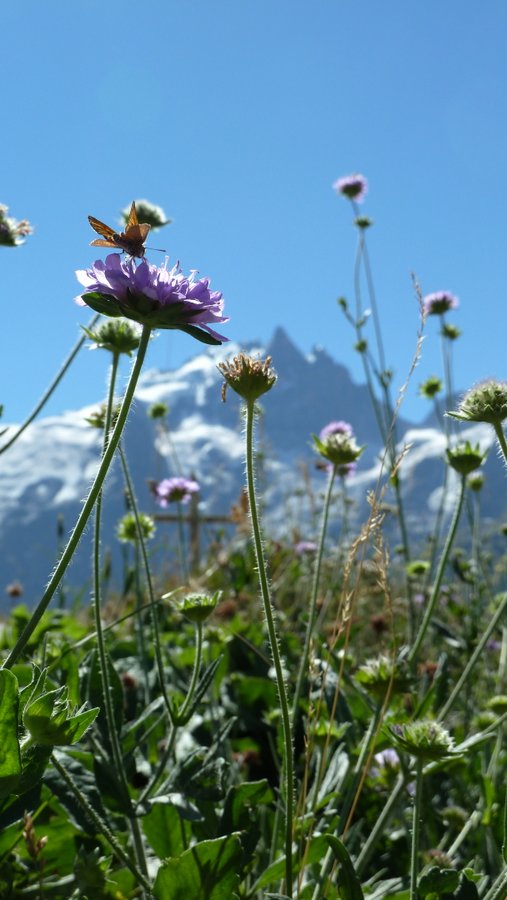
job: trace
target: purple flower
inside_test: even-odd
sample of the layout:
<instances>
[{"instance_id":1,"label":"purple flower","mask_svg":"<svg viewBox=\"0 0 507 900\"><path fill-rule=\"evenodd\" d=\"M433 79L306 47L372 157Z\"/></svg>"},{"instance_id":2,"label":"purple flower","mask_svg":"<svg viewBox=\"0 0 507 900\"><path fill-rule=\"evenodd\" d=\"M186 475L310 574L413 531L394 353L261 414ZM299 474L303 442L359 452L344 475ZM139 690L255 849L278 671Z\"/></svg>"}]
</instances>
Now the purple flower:
<instances>
[{"instance_id":1,"label":"purple flower","mask_svg":"<svg viewBox=\"0 0 507 900\"><path fill-rule=\"evenodd\" d=\"M325 441L329 436L337 434L349 437L353 437L353 429L351 425L344 421L341 420L337 421L333 421L328 424L320 431L319 438L321 441Z\"/></svg>"},{"instance_id":2,"label":"purple flower","mask_svg":"<svg viewBox=\"0 0 507 900\"><path fill-rule=\"evenodd\" d=\"M459 304L458 298L449 291L440 291L426 295L423 300L423 310L426 315L441 315L450 310L458 308Z\"/></svg>"},{"instance_id":3,"label":"purple flower","mask_svg":"<svg viewBox=\"0 0 507 900\"><path fill-rule=\"evenodd\" d=\"M199 492L199 484L194 480L183 477L172 477L161 481L152 483L151 488L154 494L156 502L162 507L166 507L173 502L180 502L184 504L189 502L193 493Z\"/></svg>"},{"instance_id":4,"label":"purple flower","mask_svg":"<svg viewBox=\"0 0 507 900\"><path fill-rule=\"evenodd\" d=\"M375 754L374 758L380 767L385 768L399 768L400 763L400 759L398 754L394 748L386 748L386 749Z\"/></svg>"},{"instance_id":5,"label":"purple flower","mask_svg":"<svg viewBox=\"0 0 507 900\"><path fill-rule=\"evenodd\" d=\"M315 542L309 541L299 541L294 548L296 555L300 556L308 554L314 554L317 550L317 546Z\"/></svg>"},{"instance_id":6,"label":"purple flower","mask_svg":"<svg viewBox=\"0 0 507 900\"><path fill-rule=\"evenodd\" d=\"M362 202L368 190L368 183L365 177L360 174L352 174L338 179L333 185L333 189L338 193L340 193L349 199L358 202Z\"/></svg>"},{"instance_id":7,"label":"purple flower","mask_svg":"<svg viewBox=\"0 0 507 900\"><path fill-rule=\"evenodd\" d=\"M103 260L96 261L90 269L76 271L76 277L86 290L75 301L80 305L88 305L97 312L110 316L123 316L153 328L176 329L184 331L202 342L216 345L229 340L208 326L228 321L227 317L222 316L223 306L222 293L210 291L208 278L197 279L195 269L188 275L184 275L177 264L170 270L165 265L158 267L143 260L138 265L133 258L124 259L118 254L110 254Z\"/></svg>"}]
</instances>

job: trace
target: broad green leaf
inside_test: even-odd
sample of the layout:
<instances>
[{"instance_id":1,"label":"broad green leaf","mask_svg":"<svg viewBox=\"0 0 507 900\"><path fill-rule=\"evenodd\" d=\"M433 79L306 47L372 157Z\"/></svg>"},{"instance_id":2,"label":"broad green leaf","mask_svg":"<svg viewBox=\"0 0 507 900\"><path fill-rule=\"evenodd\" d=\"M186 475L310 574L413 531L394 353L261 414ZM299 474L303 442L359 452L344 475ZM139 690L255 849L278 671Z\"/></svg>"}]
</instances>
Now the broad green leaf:
<instances>
[{"instance_id":1,"label":"broad green leaf","mask_svg":"<svg viewBox=\"0 0 507 900\"><path fill-rule=\"evenodd\" d=\"M165 861L159 869L153 890L156 900L231 900L234 890L238 887L243 861L243 850L237 833L223 837L198 843L179 856Z\"/></svg>"},{"instance_id":2,"label":"broad green leaf","mask_svg":"<svg viewBox=\"0 0 507 900\"><path fill-rule=\"evenodd\" d=\"M449 893L457 888L459 879L459 874L456 870L450 869L444 869L434 866L425 874L421 876L418 882L418 894L423 897L433 893Z\"/></svg>"},{"instance_id":3,"label":"broad green leaf","mask_svg":"<svg viewBox=\"0 0 507 900\"><path fill-rule=\"evenodd\" d=\"M1 668L0 673L0 797L5 797L15 790L21 777L21 760L18 736L18 716L19 702L18 683L14 674L7 669Z\"/></svg>"},{"instance_id":4,"label":"broad green leaf","mask_svg":"<svg viewBox=\"0 0 507 900\"><path fill-rule=\"evenodd\" d=\"M305 855L303 860L297 851L293 855L293 874L296 875L303 864L310 865L319 862L323 857L327 849L328 843L325 835L319 835L311 839L309 847ZM285 856L279 858L267 868L255 884L255 890L259 889L280 881L285 877Z\"/></svg>"},{"instance_id":5,"label":"broad green leaf","mask_svg":"<svg viewBox=\"0 0 507 900\"><path fill-rule=\"evenodd\" d=\"M142 824L143 830L150 846L160 859L175 857L184 852L186 846L183 840L184 823L176 807L172 803L153 802L150 812L143 817Z\"/></svg>"}]
</instances>

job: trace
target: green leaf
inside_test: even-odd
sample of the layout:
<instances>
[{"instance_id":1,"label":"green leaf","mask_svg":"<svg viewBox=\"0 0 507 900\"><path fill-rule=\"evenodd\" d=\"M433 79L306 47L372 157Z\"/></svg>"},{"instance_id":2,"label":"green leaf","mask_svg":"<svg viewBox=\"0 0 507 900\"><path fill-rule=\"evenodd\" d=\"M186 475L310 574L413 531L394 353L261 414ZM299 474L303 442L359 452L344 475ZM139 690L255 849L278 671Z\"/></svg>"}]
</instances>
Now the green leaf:
<instances>
[{"instance_id":1,"label":"green leaf","mask_svg":"<svg viewBox=\"0 0 507 900\"><path fill-rule=\"evenodd\" d=\"M120 307L113 296L99 293L100 292L89 292L81 295L85 303L96 312L103 314L103 315L116 317L124 315L123 314Z\"/></svg>"},{"instance_id":2,"label":"green leaf","mask_svg":"<svg viewBox=\"0 0 507 900\"><path fill-rule=\"evenodd\" d=\"M221 823L221 829L226 833L238 830L245 830L251 826L250 811L252 807L256 809L261 805L269 803L273 800L273 793L266 778L255 782L249 782L232 786L228 791Z\"/></svg>"},{"instance_id":3,"label":"green leaf","mask_svg":"<svg viewBox=\"0 0 507 900\"><path fill-rule=\"evenodd\" d=\"M364 900L362 888L347 850L343 843L334 835L326 833L325 837L339 865L337 880L343 900Z\"/></svg>"},{"instance_id":4,"label":"green leaf","mask_svg":"<svg viewBox=\"0 0 507 900\"><path fill-rule=\"evenodd\" d=\"M442 893L449 893L453 891L457 888L459 879L459 874L456 870L450 869L444 869L434 866L426 874L421 876L418 882L418 894L423 897L433 893L441 894Z\"/></svg>"},{"instance_id":5,"label":"green leaf","mask_svg":"<svg viewBox=\"0 0 507 900\"><path fill-rule=\"evenodd\" d=\"M110 743L105 712L99 659L96 651L92 651L89 658L89 669L87 683L87 699L91 707L100 707L100 712L97 718L97 722L106 741ZM106 654L107 669L116 730L120 733L123 722L124 699L122 682L108 654Z\"/></svg>"},{"instance_id":6,"label":"green leaf","mask_svg":"<svg viewBox=\"0 0 507 900\"><path fill-rule=\"evenodd\" d=\"M158 872L153 889L154 896L159 900L229 900L239 883L243 860L243 850L237 833L220 838L200 842L182 854L163 863Z\"/></svg>"},{"instance_id":7,"label":"green leaf","mask_svg":"<svg viewBox=\"0 0 507 900\"><path fill-rule=\"evenodd\" d=\"M13 673L7 669L1 668L0 673L0 797L5 797L15 790L21 777L21 760L18 736L18 715L19 703L18 682Z\"/></svg>"},{"instance_id":8,"label":"green leaf","mask_svg":"<svg viewBox=\"0 0 507 900\"><path fill-rule=\"evenodd\" d=\"M164 859L168 857L174 857L184 852L186 846L183 840L184 824L176 807L172 803L158 802L153 802L150 812L143 817L142 824L143 830L150 846L160 859Z\"/></svg>"},{"instance_id":9,"label":"green leaf","mask_svg":"<svg viewBox=\"0 0 507 900\"><path fill-rule=\"evenodd\" d=\"M310 865L320 862L326 851L328 843L325 835L320 835L311 839L308 850L303 860L298 852L293 853L293 874L297 875L302 865ZM286 857L282 856L269 866L264 872L255 884L255 890L259 889L280 881L285 877L285 873Z\"/></svg>"},{"instance_id":10,"label":"green leaf","mask_svg":"<svg viewBox=\"0 0 507 900\"><path fill-rule=\"evenodd\" d=\"M174 327L188 334L197 340L205 344L216 346L220 346L223 342L215 338L201 329L195 326L186 324L188 325L179 325ZM163 325L159 325L159 327L163 327Z\"/></svg>"}]
</instances>

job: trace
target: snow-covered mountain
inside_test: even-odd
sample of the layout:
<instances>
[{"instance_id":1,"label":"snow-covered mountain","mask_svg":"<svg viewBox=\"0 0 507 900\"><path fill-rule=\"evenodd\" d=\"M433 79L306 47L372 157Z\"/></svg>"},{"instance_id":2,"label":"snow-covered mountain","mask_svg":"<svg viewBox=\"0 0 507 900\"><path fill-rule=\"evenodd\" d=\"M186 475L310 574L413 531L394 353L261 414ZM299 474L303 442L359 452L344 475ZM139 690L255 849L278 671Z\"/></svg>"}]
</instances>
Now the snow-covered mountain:
<instances>
[{"instance_id":1,"label":"snow-covered mountain","mask_svg":"<svg viewBox=\"0 0 507 900\"><path fill-rule=\"evenodd\" d=\"M232 356L239 348L229 345L201 352L174 372L146 371L141 379L123 440L141 510L151 512L155 509L146 481L175 474L194 475L201 484L200 505L203 514L226 515L243 486L243 440L238 398L230 391L225 405L220 398L221 377L215 366L218 360ZM365 496L378 480L380 443L366 388L353 382L347 370L319 348L306 358L279 327L267 348L248 347L249 352L269 353L279 377L276 386L263 399L263 414L258 425L258 437L263 452L261 482L270 529L285 531L299 522L304 533L305 485L301 464L306 462L314 492L320 494L326 477L315 469L315 456L310 447L311 436L330 420L343 419L352 423L359 443L368 445L356 475L349 480L350 494L355 498L358 519L366 514ZM59 546L73 526L97 466L102 435L85 421L97 405L36 421L0 459L0 587L19 580L24 586L26 603L36 603L58 556ZM398 435L412 447L402 463L401 472L409 530L422 536L430 528L439 500L445 442L441 433L432 427L415 428L402 419L398 420ZM108 477L104 507L103 546L114 548L113 573L119 577L119 553L113 530L125 510L122 472L116 463ZM504 473L493 452L486 466L487 479L483 495L483 510L491 519L502 520L506 513ZM90 533L84 537L66 579L69 585L84 585L90 578ZM478 425L460 430L460 437L489 448L493 441L492 428ZM161 401L169 405L169 432L164 434L146 412L152 403Z\"/></svg>"}]
</instances>

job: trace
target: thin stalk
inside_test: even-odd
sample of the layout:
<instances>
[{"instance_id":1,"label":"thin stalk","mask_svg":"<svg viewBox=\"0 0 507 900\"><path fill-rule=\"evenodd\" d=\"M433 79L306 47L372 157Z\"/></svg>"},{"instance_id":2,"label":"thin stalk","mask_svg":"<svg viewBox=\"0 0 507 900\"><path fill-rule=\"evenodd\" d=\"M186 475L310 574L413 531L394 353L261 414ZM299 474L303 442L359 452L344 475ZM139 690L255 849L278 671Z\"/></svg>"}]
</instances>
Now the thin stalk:
<instances>
[{"instance_id":1,"label":"thin stalk","mask_svg":"<svg viewBox=\"0 0 507 900\"><path fill-rule=\"evenodd\" d=\"M147 875L147 867L143 844L139 827L131 801L120 740L116 727L111 684L109 674L107 652L102 628L101 603L100 541L102 510L102 490L99 490L95 507L95 523L93 541L93 575L94 595L93 608L99 658L100 678L110 746L115 766L115 773L130 812L128 817L135 848L137 863L142 872ZM115 386L119 360L119 354L113 351L111 371L104 428L102 457L106 453L108 445L113 412Z\"/></svg>"},{"instance_id":2,"label":"thin stalk","mask_svg":"<svg viewBox=\"0 0 507 900\"><path fill-rule=\"evenodd\" d=\"M138 541L143 561L151 615L154 643L155 657L159 682L167 712L171 721L173 717L172 709L165 681L165 674L161 643L158 610L158 605L155 599L151 574L146 546L139 517L137 500L126 457L120 443L119 451L125 482L132 510L136 523Z\"/></svg>"},{"instance_id":3,"label":"thin stalk","mask_svg":"<svg viewBox=\"0 0 507 900\"><path fill-rule=\"evenodd\" d=\"M507 444L503 430L500 423L496 422L493 427L494 427L495 432L498 442L506 463L507 465Z\"/></svg>"},{"instance_id":4,"label":"thin stalk","mask_svg":"<svg viewBox=\"0 0 507 900\"><path fill-rule=\"evenodd\" d=\"M82 346L88 338L85 333L77 342L64 362L51 383L27 418L8 440L0 448L0 455L12 446L15 442L32 422L43 408L66 373ZM86 326L88 330L91 330L101 316L97 313Z\"/></svg>"},{"instance_id":5,"label":"thin stalk","mask_svg":"<svg viewBox=\"0 0 507 900\"><path fill-rule=\"evenodd\" d=\"M143 326L140 344L114 429L94 480L72 533L47 587L31 617L3 665L6 668L10 668L19 658L47 608L63 577L90 517L110 466L126 422L146 353L151 331L150 326Z\"/></svg>"},{"instance_id":6,"label":"thin stalk","mask_svg":"<svg viewBox=\"0 0 507 900\"><path fill-rule=\"evenodd\" d=\"M431 620L438 599L445 570L451 549L456 533L463 505L466 486L466 477L462 474L459 497L440 560L432 590L427 606L416 637L408 656L408 661L411 666L414 662Z\"/></svg>"},{"instance_id":7,"label":"thin stalk","mask_svg":"<svg viewBox=\"0 0 507 900\"><path fill-rule=\"evenodd\" d=\"M292 864L292 845L294 790L293 752L292 743L291 719L278 642L269 587L256 499L254 469L254 448L253 435L255 412L254 400L246 400L246 462L247 486L254 544L265 618L276 677L282 721L284 740L285 808L285 892L292 898L293 881Z\"/></svg>"},{"instance_id":8,"label":"thin stalk","mask_svg":"<svg viewBox=\"0 0 507 900\"><path fill-rule=\"evenodd\" d=\"M132 873L142 887L147 891L150 896L152 895L151 885L144 873L140 872L125 852L108 826L91 805L86 797L81 791L70 775L60 763L53 753L50 760L54 766L72 794L83 809L93 822L99 832L106 840L117 857Z\"/></svg>"},{"instance_id":9,"label":"thin stalk","mask_svg":"<svg viewBox=\"0 0 507 900\"><path fill-rule=\"evenodd\" d=\"M423 775L423 764L421 759L417 759L416 766L416 775L415 792L413 810L413 821L411 851L410 882L410 900L417 900L418 896L417 886L418 866L420 831L421 810Z\"/></svg>"},{"instance_id":10,"label":"thin stalk","mask_svg":"<svg viewBox=\"0 0 507 900\"><path fill-rule=\"evenodd\" d=\"M389 819L394 808L402 792L405 785L405 776L400 774L382 811L378 817L359 854L355 862L355 868L358 876L361 876L372 854L378 839L382 833L385 825Z\"/></svg>"},{"instance_id":11,"label":"thin stalk","mask_svg":"<svg viewBox=\"0 0 507 900\"><path fill-rule=\"evenodd\" d=\"M337 834L345 834L349 824L351 816L349 815L355 795L359 785L364 765L370 751L372 741L375 737L379 721L383 711L382 705L378 705L370 722L362 743L361 749L353 771L351 780L349 784L341 807L337 829ZM324 886L334 864L334 851L329 848L324 859L321 869L318 883L313 893L312 900L320 900Z\"/></svg>"},{"instance_id":12,"label":"thin stalk","mask_svg":"<svg viewBox=\"0 0 507 900\"><path fill-rule=\"evenodd\" d=\"M178 502L178 512L177 516L178 520L178 542L181 576L185 582L188 582L188 570L186 562L186 551L184 535L182 510L181 507L181 502Z\"/></svg>"},{"instance_id":13,"label":"thin stalk","mask_svg":"<svg viewBox=\"0 0 507 900\"><path fill-rule=\"evenodd\" d=\"M507 889L507 866L495 881L488 892L484 897L483 900L505 900Z\"/></svg>"},{"instance_id":14,"label":"thin stalk","mask_svg":"<svg viewBox=\"0 0 507 900\"><path fill-rule=\"evenodd\" d=\"M166 765L172 753L174 746L179 722L183 721L189 709L193 699L197 685L202 663L203 637L202 622L196 622L196 640L194 662L189 688L185 699L178 713L176 722L171 709L171 731L166 746L160 759L155 774L142 793L137 804L141 804L150 796L165 770Z\"/></svg>"},{"instance_id":15,"label":"thin stalk","mask_svg":"<svg viewBox=\"0 0 507 900\"><path fill-rule=\"evenodd\" d=\"M464 685L468 680L476 664L481 657L482 653L491 634L500 620L507 606L507 593L504 593L498 608L484 632L445 704L438 713L437 721L441 721L445 718L457 699Z\"/></svg>"},{"instance_id":16,"label":"thin stalk","mask_svg":"<svg viewBox=\"0 0 507 900\"><path fill-rule=\"evenodd\" d=\"M323 507L319 542L317 554L315 561L311 596L308 615L308 619L302 656L298 674L292 708L292 722L293 726L296 719L304 681L307 669L311 642L315 622L323 554L333 488L336 474L336 466L332 466L329 475L326 493Z\"/></svg>"},{"instance_id":17,"label":"thin stalk","mask_svg":"<svg viewBox=\"0 0 507 900\"><path fill-rule=\"evenodd\" d=\"M198 621L196 623L196 641L194 663L190 684L186 698L182 706L178 712L178 718L183 720L191 705L197 684L202 662L203 635L202 622Z\"/></svg>"}]
</instances>

